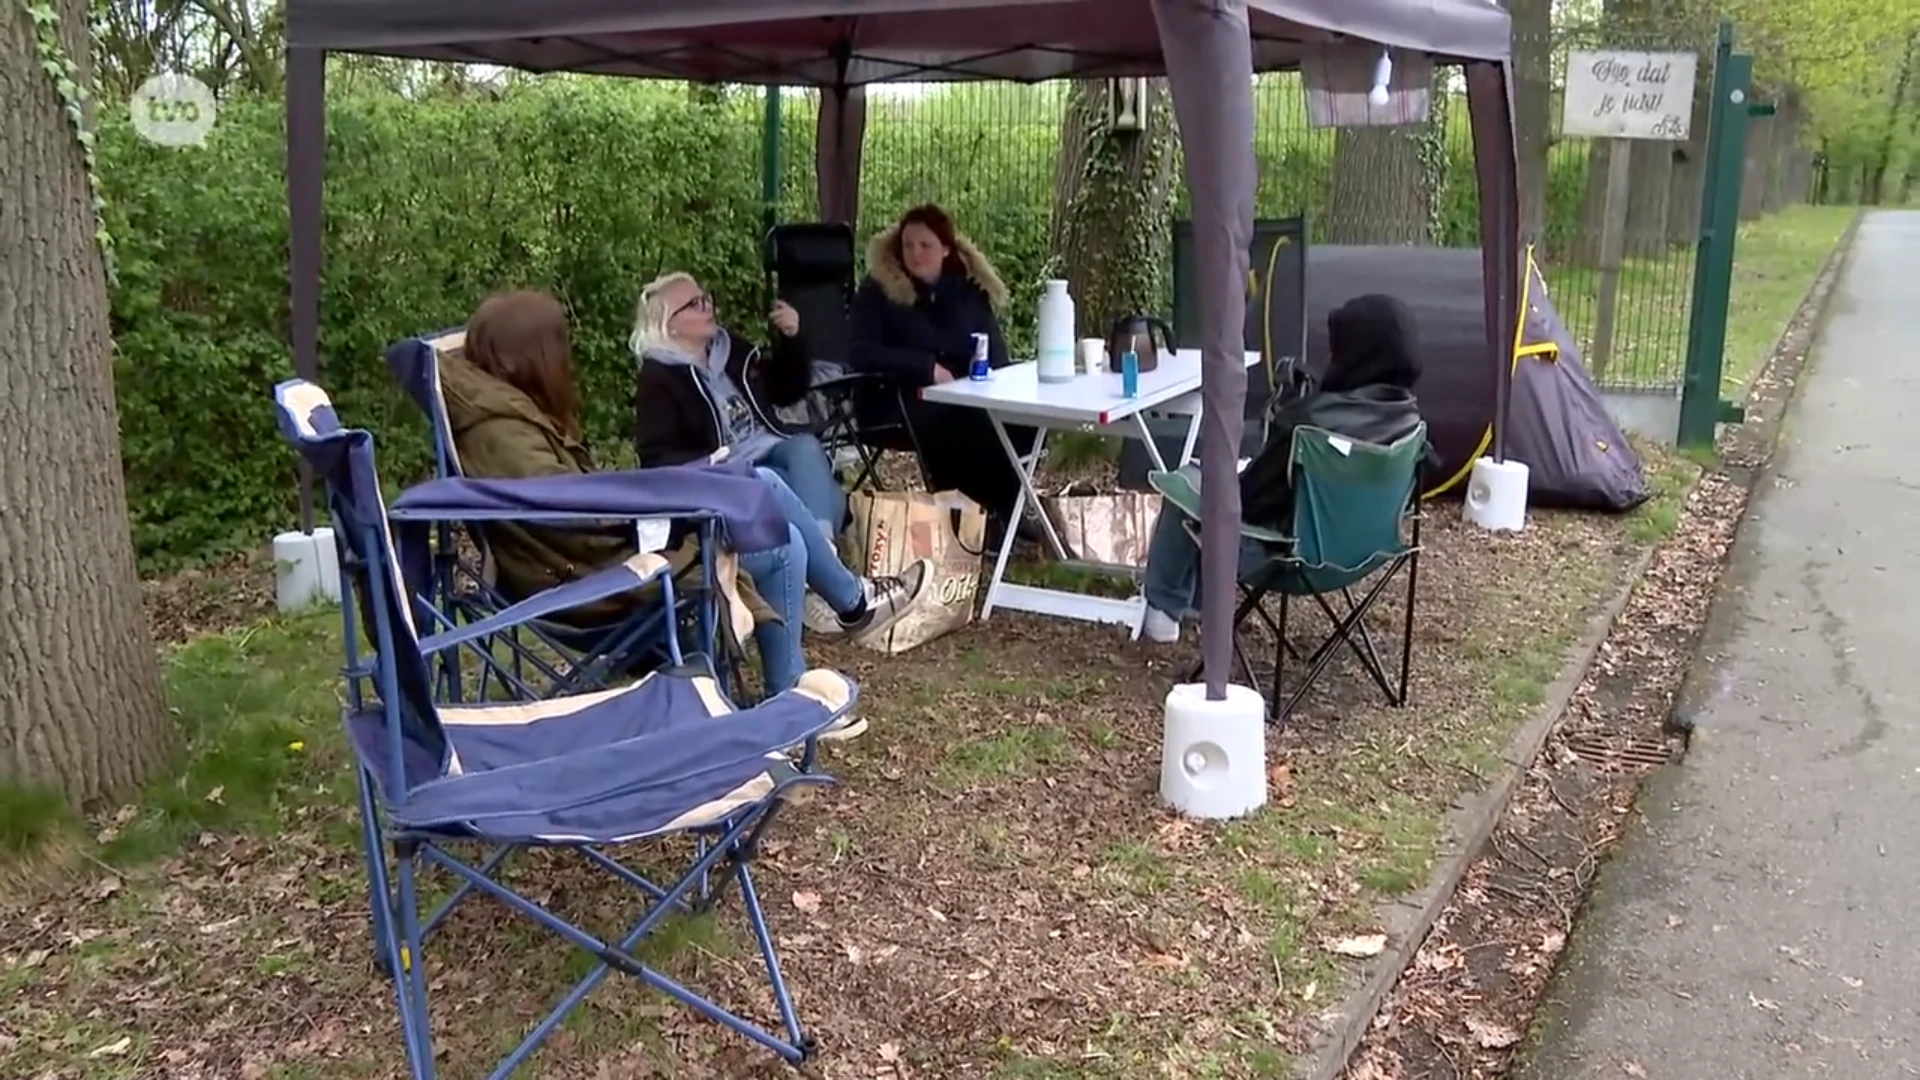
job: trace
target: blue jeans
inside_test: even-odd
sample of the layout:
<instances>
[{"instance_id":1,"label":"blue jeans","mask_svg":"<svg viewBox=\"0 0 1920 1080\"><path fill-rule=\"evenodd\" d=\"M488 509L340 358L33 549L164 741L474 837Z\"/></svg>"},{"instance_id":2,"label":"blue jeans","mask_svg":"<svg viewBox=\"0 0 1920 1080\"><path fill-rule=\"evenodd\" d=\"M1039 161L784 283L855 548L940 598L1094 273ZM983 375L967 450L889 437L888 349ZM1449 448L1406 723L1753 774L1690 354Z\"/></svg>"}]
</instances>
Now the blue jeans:
<instances>
[{"instance_id":1,"label":"blue jeans","mask_svg":"<svg viewBox=\"0 0 1920 1080\"><path fill-rule=\"evenodd\" d=\"M793 688L806 668L802 642L805 591L810 586L839 613L852 612L864 599L863 585L840 560L830 541L790 487L772 470L762 467L755 471L770 485L788 520L786 545L739 555L740 566L778 617L780 622L760 622L753 633L761 658L763 681L769 694Z\"/></svg>"},{"instance_id":2,"label":"blue jeans","mask_svg":"<svg viewBox=\"0 0 1920 1080\"><path fill-rule=\"evenodd\" d=\"M1200 584L1200 550L1185 527L1188 517L1171 504L1163 504L1150 537L1143 592L1149 606L1176 619L1196 615ZM1265 561L1266 554L1255 541L1243 537L1240 542L1239 571L1243 576L1251 573Z\"/></svg>"},{"instance_id":3,"label":"blue jeans","mask_svg":"<svg viewBox=\"0 0 1920 1080\"><path fill-rule=\"evenodd\" d=\"M769 694L792 689L805 669L801 638L807 554L799 526L788 524L788 543L783 546L739 555L740 567L748 576L761 596L778 616L779 622L760 621L755 625L754 638L759 650L765 688Z\"/></svg>"},{"instance_id":4,"label":"blue jeans","mask_svg":"<svg viewBox=\"0 0 1920 1080\"><path fill-rule=\"evenodd\" d=\"M791 527L798 532L804 551L804 565L801 569L801 579L837 612L845 614L857 610L864 598L863 585L841 560L829 533L822 531L819 521L793 488L771 466L756 467L756 474L771 487Z\"/></svg>"},{"instance_id":5,"label":"blue jeans","mask_svg":"<svg viewBox=\"0 0 1920 1080\"><path fill-rule=\"evenodd\" d=\"M811 520L819 523L829 536L836 534L844 522L847 510L846 493L832 472L832 465L821 443L811 433L783 437L758 463L763 468L777 473L805 507Z\"/></svg>"}]
</instances>

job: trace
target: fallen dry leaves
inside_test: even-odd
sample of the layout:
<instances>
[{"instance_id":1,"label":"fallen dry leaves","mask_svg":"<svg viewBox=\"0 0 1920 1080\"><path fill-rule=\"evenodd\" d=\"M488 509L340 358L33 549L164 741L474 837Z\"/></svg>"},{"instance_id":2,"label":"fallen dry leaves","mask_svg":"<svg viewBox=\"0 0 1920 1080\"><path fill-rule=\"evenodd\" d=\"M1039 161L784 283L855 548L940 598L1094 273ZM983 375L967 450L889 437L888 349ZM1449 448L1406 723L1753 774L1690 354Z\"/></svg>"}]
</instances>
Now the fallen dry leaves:
<instances>
[{"instance_id":1,"label":"fallen dry leaves","mask_svg":"<svg viewBox=\"0 0 1920 1080\"><path fill-rule=\"evenodd\" d=\"M1473 863L1349 1064L1348 1080L1367 1075L1448 1075L1477 1080L1502 1076L1563 949L1576 911L1605 851L1617 838L1641 778L1679 746L1661 727L1680 688L1746 499L1746 489L1717 474L1705 477L1686 502L1677 531L1657 549L1645 576L1620 614L1558 729L1524 778L1484 854ZM1622 1066L1630 1076L1645 1077L1637 1062Z\"/></svg>"}]
</instances>

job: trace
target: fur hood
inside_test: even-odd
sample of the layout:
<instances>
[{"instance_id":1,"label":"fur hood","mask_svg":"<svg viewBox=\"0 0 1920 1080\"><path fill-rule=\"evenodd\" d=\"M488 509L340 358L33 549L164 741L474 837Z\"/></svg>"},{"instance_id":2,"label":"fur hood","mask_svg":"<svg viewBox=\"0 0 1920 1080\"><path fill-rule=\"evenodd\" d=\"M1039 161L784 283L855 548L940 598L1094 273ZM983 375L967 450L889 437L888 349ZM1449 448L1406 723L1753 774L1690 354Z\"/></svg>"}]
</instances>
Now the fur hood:
<instances>
[{"instance_id":1,"label":"fur hood","mask_svg":"<svg viewBox=\"0 0 1920 1080\"><path fill-rule=\"evenodd\" d=\"M875 235L867 246L867 271L891 302L903 306L912 306L916 300L916 293L912 280L896 253L895 243L900 227L897 223ZM966 270L968 278L984 292L995 309L1004 307L1008 297L1006 286L982 252L963 234L956 233L955 251Z\"/></svg>"}]
</instances>

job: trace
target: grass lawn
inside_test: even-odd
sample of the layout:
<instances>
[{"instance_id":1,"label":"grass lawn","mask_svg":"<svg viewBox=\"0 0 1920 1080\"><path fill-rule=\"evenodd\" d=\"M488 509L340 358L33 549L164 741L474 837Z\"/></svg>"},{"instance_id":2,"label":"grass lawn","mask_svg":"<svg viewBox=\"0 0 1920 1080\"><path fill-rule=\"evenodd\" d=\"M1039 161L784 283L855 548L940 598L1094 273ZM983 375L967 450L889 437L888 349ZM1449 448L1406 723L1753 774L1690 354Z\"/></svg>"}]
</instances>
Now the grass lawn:
<instances>
[{"instance_id":1,"label":"grass lawn","mask_svg":"<svg viewBox=\"0 0 1920 1080\"><path fill-rule=\"evenodd\" d=\"M1183 822L1158 808L1159 703L1194 651L1129 644L1117 630L1003 615L895 659L847 647L813 647L810 658L858 677L870 733L825 755L841 784L793 809L772 836L758 878L802 1016L823 1045L817 1076L1031 1079L1282 1076L1358 968L1328 944L1372 931L1375 906L1425 881L1451 804L1483 789L1511 730L1538 702L1569 644L1639 551L1669 531L1692 465L1655 457L1658 497L1627 521L1542 512L1524 535L1493 537L1459 526L1457 504L1438 504L1428 525L1411 707L1383 708L1353 664L1338 662L1270 750L1272 805L1228 825ZM338 727L337 616L256 617L265 594L243 601L247 625L212 632L199 589L231 588L232 572L154 595L162 633L183 639L165 659L168 693L194 748L191 763L133 804L82 823L40 819L34 853L0 866L0 1075L11 1077L375 1078L405 1073L389 989L372 970L349 771ZM481 900L460 909L428 955L442 1068L449 1077L480 1076L586 963L525 921ZM787 1073L739 1040L615 977L547 1044L522 1075L561 1077L772 1077ZM732 903L715 916L671 924L647 959L749 1016L771 1017L750 936ZM634 916L633 896L575 860L535 853L512 863L510 882L602 932ZM642 849L631 861L665 871L673 860Z\"/></svg>"},{"instance_id":2,"label":"grass lawn","mask_svg":"<svg viewBox=\"0 0 1920 1080\"><path fill-rule=\"evenodd\" d=\"M1741 226L1736 247L1722 375L1723 392L1736 397L1769 354L1834 245L1857 211L1852 207L1798 205ZM1684 365L1694 265L1693 250L1682 246L1663 259L1629 258L1621 269L1613 359L1595 380L1606 387L1670 387L1679 385ZM1577 266L1549 264L1545 269L1554 306L1583 349L1591 351L1598 272Z\"/></svg>"},{"instance_id":3,"label":"grass lawn","mask_svg":"<svg viewBox=\"0 0 1920 1080\"><path fill-rule=\"evenodd\" d=\"M1841 234L1860 211L1854 206L1794 206L1741 227L1735 251L1735 263L1722 372L1722 392L1737 399L1773 349Z\"/></svg>"}]
</instances>

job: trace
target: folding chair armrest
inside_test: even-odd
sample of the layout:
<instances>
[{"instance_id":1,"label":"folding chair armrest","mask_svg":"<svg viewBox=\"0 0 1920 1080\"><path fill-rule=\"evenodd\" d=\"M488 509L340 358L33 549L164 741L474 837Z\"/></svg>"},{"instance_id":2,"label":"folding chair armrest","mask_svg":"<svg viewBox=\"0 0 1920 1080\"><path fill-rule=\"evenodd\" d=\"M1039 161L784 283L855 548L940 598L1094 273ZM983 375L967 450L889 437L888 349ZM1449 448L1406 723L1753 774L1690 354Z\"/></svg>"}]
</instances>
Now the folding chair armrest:
<instances>
[{"instance_id":1,"label":"folding chair armrest","mask_svg":"<svg viewBox=\"0 0 1920 1080\"><path fill-rule=\"evenodd\" d=\"M836 393L846 393L854 391L862 387L882 385L887 377L878 373L859 371L847 371L840 375L812 383L809 390Z\"/></svg>"},{"instance_id":2,"label":"folding chair armrest","mask_svg":"<svg viewBox=\"0 0 1920 1080\"><path fill-rule=\"evenodd\" d=\"M643 553L587 576L544 591L515 603L483 619L423 638L420 643L422 654L429 656L453 647L563 611L574 609L614 596L640 589L658 580L663 591L663 606L670 611L674 602L670 566L666 559L656 554Z\"/></svg>"}]
</instances>

